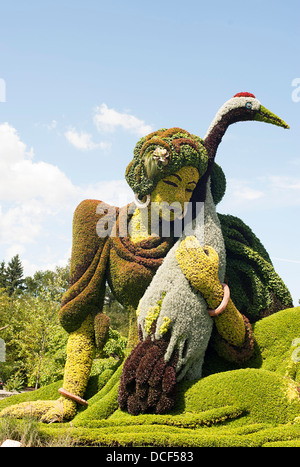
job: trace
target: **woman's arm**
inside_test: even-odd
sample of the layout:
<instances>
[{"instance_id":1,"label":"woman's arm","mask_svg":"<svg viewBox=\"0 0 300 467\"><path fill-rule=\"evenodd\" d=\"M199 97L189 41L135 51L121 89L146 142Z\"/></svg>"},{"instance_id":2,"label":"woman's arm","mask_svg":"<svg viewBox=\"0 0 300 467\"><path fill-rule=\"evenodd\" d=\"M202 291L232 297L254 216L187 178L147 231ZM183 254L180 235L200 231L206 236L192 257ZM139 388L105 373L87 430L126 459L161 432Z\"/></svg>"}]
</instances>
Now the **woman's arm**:
<instances>
[{"instance_id":1,"label":"woman's arm","mask_svg":"<svg viewBox=\"0 0 300 467\"><path fill-rule=\"evenodd\" d=\"M62 305L59 315L60 322L66 331L70 333L78 329L89 314L95 315L101 312L105 291L105 274L108 260L109 250L108 236L104 237L100 237L97 233L96 227L103 217L103 221L107 222L107 215L100 214L96 211L101 201L95 200L84 200L77 208L74 214L73 223L73 237L70 276L70 287L64 295L62 299ZM113 207L107 205L108 209Z\"/></svg>"},{"instance_id":2,"label":"woman's arm","mask_svg":"<svg viewBox=\"0 0 300 467\"><path fill-rule=\"evenodd\" d=\"M218 256L215 250L209 246L202 249L199 243L195 237L188 237L181 242L180 246L176 251L176 257L181 269L191 285L203 295L210 309L214 309L218 307L222 301L224 294L224 290L218 278L218 264L219 266ZM227 305L222 313L213 318L219 335L230 344L239 347L243 345L245 341L246 332L244 320L243 316L237 309L230 298Z\"/></svg>"}]
</instances>

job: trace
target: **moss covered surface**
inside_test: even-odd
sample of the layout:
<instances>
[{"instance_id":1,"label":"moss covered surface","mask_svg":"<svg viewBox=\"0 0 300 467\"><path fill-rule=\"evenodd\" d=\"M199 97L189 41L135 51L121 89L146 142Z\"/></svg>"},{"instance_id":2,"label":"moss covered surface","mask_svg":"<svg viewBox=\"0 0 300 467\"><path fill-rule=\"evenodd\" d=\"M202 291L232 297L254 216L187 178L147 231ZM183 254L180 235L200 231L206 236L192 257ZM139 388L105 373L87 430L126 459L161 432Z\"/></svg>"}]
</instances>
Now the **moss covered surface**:
<instances>
[{"instance_id":1,"label":"moss covered surface","mask_svg":"<svg viewBox=\"0 0 300 467\"><path fill-rule=\"evenodd\" d=\"M227 446L300 446L300 399L298 389L300 378L298 355L300 327L300 307L281 311L257 322L254 327L256 343L254 355L245 368L239 368L229 363L227 367L212 352L207 355L206 371L212 373L197 381L181 383L176 405L171 414L159 415L152 414L133 416L118 409L117 400L118 387L122 366L108 368L104 364L102 374L91 376L85 396L90 404L87 408L82 408L70 423L48 425L40 423L40 430L47 437L56 437L66 431L76 443L91 446L95 445L108 446ZM0 401L0 410L10 405L26 401L58 399L59 395L57 391L63 382L59 381L36 391L13 396Z\"/></svg>"}]
</instances>

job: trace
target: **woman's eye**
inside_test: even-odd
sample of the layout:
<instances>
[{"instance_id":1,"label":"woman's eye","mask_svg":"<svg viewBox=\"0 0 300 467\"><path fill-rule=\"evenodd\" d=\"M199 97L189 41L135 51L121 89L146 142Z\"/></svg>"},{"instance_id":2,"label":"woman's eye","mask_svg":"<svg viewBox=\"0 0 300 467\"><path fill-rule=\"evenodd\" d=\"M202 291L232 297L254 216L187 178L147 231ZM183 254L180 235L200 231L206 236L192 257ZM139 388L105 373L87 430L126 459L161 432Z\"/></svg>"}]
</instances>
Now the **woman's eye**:
<instances>
[{"instance_id":1,"label":"woman's eye","mask_svg":"<svg viewBox=\"0 0 300 467\"><path fill-rule=\"evenodd\" d=\"M189 188L186 188L186 192L193 192L193 190Z\"/></svg>"},{"instance_id":2,"label":"woman's eye","mask_svg":"<svg viewBox=\"0 0 300 467\"><path fill-rule=\"evenodd\" d=\"M171 185L175 187L177 187L179 186L175 183L171 181L165 180L163 180L163 182L169 185Z\"/></svg>"}]
</instances>

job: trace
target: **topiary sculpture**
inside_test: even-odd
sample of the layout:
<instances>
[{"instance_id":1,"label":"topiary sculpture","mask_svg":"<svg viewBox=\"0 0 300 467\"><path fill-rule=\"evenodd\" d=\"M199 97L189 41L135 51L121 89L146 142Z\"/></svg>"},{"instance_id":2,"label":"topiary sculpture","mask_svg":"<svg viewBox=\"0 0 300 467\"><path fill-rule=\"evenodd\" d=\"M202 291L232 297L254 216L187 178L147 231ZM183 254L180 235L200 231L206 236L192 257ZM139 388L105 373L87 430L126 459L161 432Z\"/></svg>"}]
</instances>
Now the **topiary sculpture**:
<instances>
[{"instance_id":1,"label":"topiary sculpture","mask_svg":"<svg viewBox=\"0 0 300 467\"><path fill-rule=\"evenodd\" d=\"M242 361L250 357L253 344L248 319L239 312L231 299L226 308L226 313L210 317L208 307L216 308L222 300L224 290L220 284L224 282L226 267L226 253L221 226L211 193L210 178L217 149L225 132L230 124L243 120L261 120L288 128L285 123L262 106L252 93L239 93L221 107L202 143L208 155L208 168L195 190L202 193L201 199L205 199L204 220L200 214L196 220L196 227L192 236L182 235L167 255L140 302L137 311L142 340L148 341L147 349L143 344L139 344L125 363L119 391L119 399L120 407L134 414L151 410L157 413L163 413L170 410L175 401L175 380L179 382L183 378L194 380L201 378L205 353L210 339L214 321L219 334L231 349L231 355L224 348L223 355L230 359L235 352L235 359ZM138 183L132 182L133 189L143 195L147 194L147 184L141 185L144 177L138 177ZM214 187L222 186L223 180L218 167L218 176L214 178ZM136 160L131 169L136 168L135 174L141 168ZM163 345L164 351L157 352L158 347L163 348L159 340L168 341ZM150 139L145 147L149 151L153 150ZM153 170L156 160L151 159L153 174L159 169ZM222 196L222 187L217 194L217 202ZM143 156L149 165L149 152ZM163 144L164 140L160 138L161 149L167 150ZM286 307L291 304L290 298L288 293ZM218 339L219 349L221 353L222 340ZM266 286L266 295L272 293ZM206 186L206 197L202 195ZM250 316L255 313L250 309ZM169 379L173 384L166 384ZM154 134L158 139L159 133ZM201 246L199 240L204 241Z\"/></svg>"},{"instance_id":2,"label":"topiary sculpture","mask_svg":"<svg viewBox=\"0 0 300 467\"><path fill-rule=\"evenodd\" d=\"M177 375L200 378L203 356L212 329L211 341L220 356L237 363L250 357L253 346L249 324L240 312L253 321L262 315L286 308L292 304L289 292L275 272L265 250L247 226L237 219L216 215L215 204L220 200L225 189L225 180L221 169L213 162L217 148L228 126L232 123L243 120L264 121L288 128L284 122L261 106L258 100L248 93L239 93L220 109L204 140L178 128L164 129L143 138L136 145L134 156L126 171L126 178L135 194L135 203L120 209L95 200L86 200L79 205L74 214L70 286L63 298L59 321L69 334L65 372L59 399L26 402L5 408L0 415L24 416L28 412L45 422L64 421L74 418L79 403L86 406L85 395L96 346L101 349L105 343L109 332L109 322L102 310L106 281L119 302L128 310L130 321L126 359L123 370L121 365L101 393L101 408L91 411L99 417L106 417L117 409L118 386L121 377L119 404L135 413L150 410L159 412L169 410L174 404ZM192 253L187 246L188 237L178 240L176 222L184 222L184 203L190 203L191 217L197 223L197 205L204 201L205 237L208 256L194 238ZM178 306L171 315L167 306L170 284L158 281L165 274L163 269L168 263L175 267L173 279L179 280L174 298L187 293L192 302L192 321L185 320L183 302L177 302ZM232 299L227 302L226 311L215 319L206 314L208 308L216 308L223 297L223 289L219 284L227 277ZM194 338L197 333L197 322L196 308L199 304L205 328L200 349ZM156 218L156 224L153 232L151 215L163 202L167 202ZM243 292L249 298L243 306L234 307L235 297L241 297ZM248 292L248 277L258 279L259 287ZM140 302L139 318L142 334L139 341L136 313ZM146 302L153 293L155 298L150 314ZM89 408L79 414L75 418L84 420ZM170 228L168 235L163 235L164 220ZM170 213L169 207L174 202L178 203ZM202 279L199 283L198 270Z\"/></svg>"}]
</instances>

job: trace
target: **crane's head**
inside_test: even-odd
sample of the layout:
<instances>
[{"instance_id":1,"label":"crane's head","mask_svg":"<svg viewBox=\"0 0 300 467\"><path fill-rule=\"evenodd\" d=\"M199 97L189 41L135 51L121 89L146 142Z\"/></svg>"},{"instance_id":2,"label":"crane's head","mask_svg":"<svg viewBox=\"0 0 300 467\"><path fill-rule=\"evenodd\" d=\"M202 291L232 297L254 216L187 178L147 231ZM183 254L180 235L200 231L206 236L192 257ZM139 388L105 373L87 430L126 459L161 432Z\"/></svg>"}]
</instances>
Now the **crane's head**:
<instances>
[{"instance_id":1,"label":"crane's head","mask_svg":"<svg viewBox=\"0 0 300 467\"><path fill-rule=\"evenodd\" d=\"M240 121L254 120L261 121L283 127L284 128L290 128L284 121L264 107L260 102L252 93L245 92L238 93L224 104L219 110L208 131L207 137L213 129L220 125L224 128L233 123Z\"/></svg>"},{"instance_id":2,"label":"crane's head","mask_svg":"<svg viewBox=\"0 0 300 467\"><path fill-rule=\"evenodd\" d=\"M279 126L288 129L289 127L285 122L276 115L263 106L260 102L253 94L246 92L242 92L235 95L229 102L236 108L243 109L245 116L249 116L249 120L261 121Z\"/></svg>"},{"instance_id":3,"label":"crane's head","mask_svg":"<svg viewBox=\"0 0 300 467\"><path fill-rule=\"evenodd\" d=\"M204 139L204 144L208 152L210 161L214 159L217 149L229 125L241 121L248 121L252 120L260 121L276 125L285 128L290 128L283 120L263 106L257 98L253 94L246 92L240 92L223 104L217 113L210 126Z\"/></svg>"},{"instance_id":4,"label":"crane's head","mask_svg":"<svg viewBox=\"0 0 300 467\"><path fill-rule=\"evenodd\" d=\"M205 195L205 190L206 181L211 174L212 169L214 165L214 161L218 147L229 125L242 121L260 121L276 125L288 129L289 127L285 122L276 115L264 107L254 95L248 92L240 92L223 104L210 125L208 130L204 138L204 147L206 148L208 156L208 169L206 173L206 178L203 176L202 185L202 192L199 188L199 197L202 199Z\"/></svg>"},{"instance_id":5,"label":"crane's head","mask_svg":"<svg viewBox=\"0 0 300 467\"><path fill-rule=\"evenodd\" d=\"M253 99L254 111L254 120L261 121L283 127L283 128L288 129L289 129L289 125L288 124L266 108L253 96L252 99ZM245 103L246 107L251 107L252 103L249 99L249 103Z\"/></svg>"}]
</instances>

